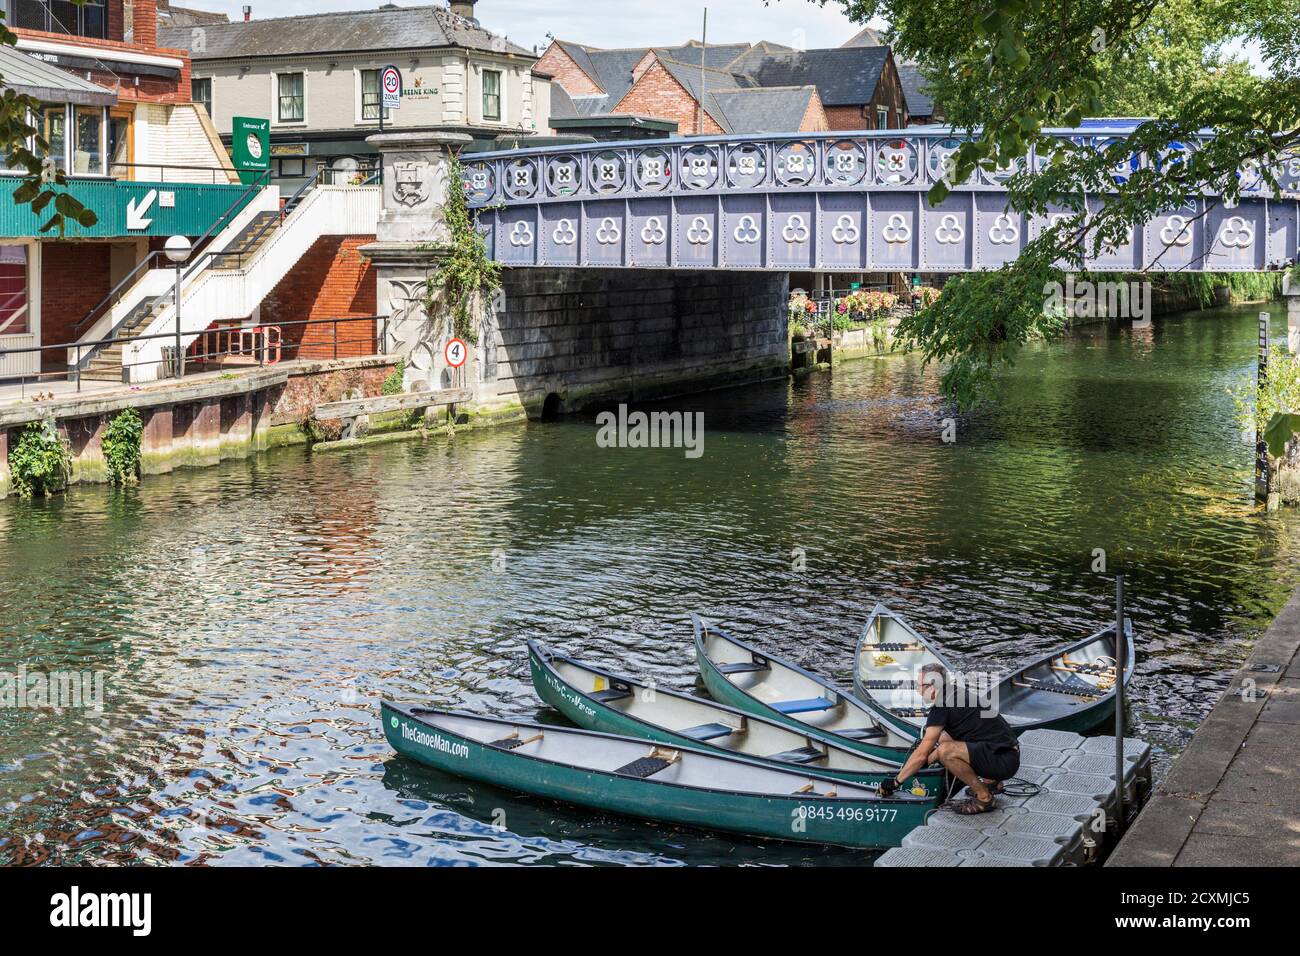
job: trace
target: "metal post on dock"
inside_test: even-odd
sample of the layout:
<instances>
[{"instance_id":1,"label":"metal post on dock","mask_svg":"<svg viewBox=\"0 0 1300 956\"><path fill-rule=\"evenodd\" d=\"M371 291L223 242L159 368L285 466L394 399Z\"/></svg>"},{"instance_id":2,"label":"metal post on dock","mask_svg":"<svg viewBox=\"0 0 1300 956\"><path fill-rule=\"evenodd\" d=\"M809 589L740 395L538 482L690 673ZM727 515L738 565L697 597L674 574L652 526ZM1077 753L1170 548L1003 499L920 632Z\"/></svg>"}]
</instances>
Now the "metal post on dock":
<instances>
[{"instance_id":1,"label":"metal post on dock","mask_svg":"<svg viewBox=\"0 0 1300 956\"><path fill-rule=\"evenodd\" d=\"M1125 763L1124 742L1124 676L1127 665L1127 642L1125 637L1124 577L1121 573L1116 578L1116 659L1115 740L1116 794L1116 824L1121 834L1124 828L1125 818L1124 768Z\"/></svg>"}]
</instances>

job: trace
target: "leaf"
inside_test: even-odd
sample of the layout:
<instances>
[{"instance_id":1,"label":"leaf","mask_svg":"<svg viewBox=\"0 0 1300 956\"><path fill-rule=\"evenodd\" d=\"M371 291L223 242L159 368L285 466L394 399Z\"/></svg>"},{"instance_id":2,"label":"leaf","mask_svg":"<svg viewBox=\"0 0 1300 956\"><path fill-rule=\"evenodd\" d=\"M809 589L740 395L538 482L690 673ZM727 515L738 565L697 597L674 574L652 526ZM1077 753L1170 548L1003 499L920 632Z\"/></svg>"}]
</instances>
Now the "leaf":
<instances>
[{"instance_id":1,"label":"leaf","mask_svg":"<svg viewBox=\"0 0 1300 956\"><path fill-rule=\"evenodd\" d=\"M1300 431L1300 414L1275 412L1265 428L1262 436L1267 444L1270 455L1274 458L1282 458L1286 453L1288 443L1295 434Z\"/></svg>"},{"instance_id":2,"label":"leaf","mask_svg":"<svg viewBox=\"0 0 1300 956\"><path fill-rule=\"evenodd\" d=\"M928 201L931 206L936 206L943 202L946 197L950 194L950 189L944 182L940 181L935 183L930 189L927 195Z\"/></svg>"}]
</instances>

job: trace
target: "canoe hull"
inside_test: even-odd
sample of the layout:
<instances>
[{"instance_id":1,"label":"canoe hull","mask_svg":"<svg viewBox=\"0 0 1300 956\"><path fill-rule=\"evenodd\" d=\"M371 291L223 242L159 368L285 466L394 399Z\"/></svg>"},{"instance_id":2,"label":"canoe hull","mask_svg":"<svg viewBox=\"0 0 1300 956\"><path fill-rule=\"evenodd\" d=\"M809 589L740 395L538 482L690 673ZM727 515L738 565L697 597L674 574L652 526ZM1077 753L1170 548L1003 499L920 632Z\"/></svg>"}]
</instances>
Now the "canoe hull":
<instances>
[{"instance_id":1,"label":"canoe hull","mask_svg":"<svg viewBox=\"0 0 1300 956\"><path fill-rule=\"evenodd\" d=\"M706 688L711 696L719 702L799 730L808 730L808 725L765 704L737 687L719 671L697 639L696 650L698 668ZM823 730L818 730L818 734L847 749L865 754L894 766L900 766L905 763L910 753L909 749L894 747L856 740Z\"/></svg>"},{"instance_id":2,"label":"canoe hull","mask_svg":"<svg viewBox=\"0 0 1300 956\"><path fill-rule=\"evenodd\" d=\"M639 738L675 746L707 750L726 755L734 752L672 731L666 728L634 718L591 698L565 681L539 659L530 646L529 663L534 688L540 698L576 725L587 729ZM894 772L863 772L816 767L808 769L820 776L873 786L895 776ZM944 774L940 771L925 771L917 777L938 801L942 793ZM765 761L783 769L798 769L776 761ZM809 731L805 724L796 728L801 734ZM764 718L768 715L749 712L752 716Z\"/></svg>"},{"instance_id":3,"label":"canoe hull","mask_svg":"<svg viewBox=\"0 0 1300 956\"><path fill-rule=\"evenodd\" d=\"M758 795L680 787L533 759L510 751L502 750L427 724L384 702L380 711L385 735L396 752L446 773L511 790L641 819L786 841L872 849L895 847L914 828L921 825L933 808L930 804L769 794Z\"/></svg>"}]
</instances>

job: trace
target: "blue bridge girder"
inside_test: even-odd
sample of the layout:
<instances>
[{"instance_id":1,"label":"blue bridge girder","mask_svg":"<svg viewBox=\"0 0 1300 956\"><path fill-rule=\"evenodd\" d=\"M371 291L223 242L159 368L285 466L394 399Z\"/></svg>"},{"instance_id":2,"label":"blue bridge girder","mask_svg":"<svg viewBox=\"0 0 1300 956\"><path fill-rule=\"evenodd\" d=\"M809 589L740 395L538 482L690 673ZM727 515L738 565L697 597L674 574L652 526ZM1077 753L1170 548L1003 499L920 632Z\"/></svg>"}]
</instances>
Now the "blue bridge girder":
<instances>
[{"instance_id":1,"label":"blue bridge girder","mask_svg":"<svg viewBox=\"0 0 1300 956\"><path fill-rule=\"evenodd\" d=\"M1029 217L1008 208L1004 182L1018 169L1041 161L1033 153L1017 166L958 185L938 207L930 207L925 194L943 176L946 160L960 143L951 131L936 126L908 129L751 137L681 138L480 153L465 158L464 187L491 256L505 266L873 272L960 272L993 269L1017 257L1026 243L1070 211L1062 206L1047 217ZM1280 193L1267 186L1257 169L1239 172L1242 201L1229 208L1214 193L1195 197L1131 232L1129 242L1087 261L1094 270L1249 271L1271 268L1297 256L1300 243L1300 158L1287 160L1279 170ZM1132 127L1051 130L1051 134L1097 148L1125 139ZM1152 158L1136 154L1111 171L1117 183ZM1198 148L1194 141L1177 145L1158 162L1177 162L1180 152ZM1101 209L1106 195L1086 196L1089 212Z\"/></svg>"}]
</instances>

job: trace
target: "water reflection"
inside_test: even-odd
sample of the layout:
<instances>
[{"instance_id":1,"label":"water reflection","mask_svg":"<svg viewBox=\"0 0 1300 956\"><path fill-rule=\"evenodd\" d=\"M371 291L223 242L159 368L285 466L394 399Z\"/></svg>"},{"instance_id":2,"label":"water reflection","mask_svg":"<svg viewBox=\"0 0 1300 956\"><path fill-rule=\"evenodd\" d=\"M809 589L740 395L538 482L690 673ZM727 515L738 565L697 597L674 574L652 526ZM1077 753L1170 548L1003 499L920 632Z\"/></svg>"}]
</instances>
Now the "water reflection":
<instances>
[{"instance_id":1,"label":"water reflection","mask_svg":"<svg viewBox=\"0 0 1300 956\"><path fill-rule=\"evenodd\" d=\"M847 679L855 636L872 601L889 601L961 660L1010 665L1087 632L1110 615L1110 579L1091 570L1096 550L1127 574L1141 646L1133 716L1166 765L1297 580L1294 518L1260 515L1251 507L1251 450L1237 435L1225 386L1254 359L1254 308L1160 321L1149 331L1094 329L1025 353L996 408L959 420L955 444L943 443L935 374L909 358L853 363L830 376L691 397L670 407L705 413L705 457L695 462L672 450L596 450L592 420L459 436L453 443L405 444L316 457L296 450L156 479L129 493L82 487L51 503L0 502L0 668L103 670L109 689L105 713L0 710L0 862L100 862L477 865L507 861L575 865L859 863L862 853L768 844L614 819L449 778L393 756L375 721L374 701L384 695L484 710L537 715L521 644L535 636L601 663L691 690L689 612L700 611L812 668Z\"/></svg>"}]
</instances>

